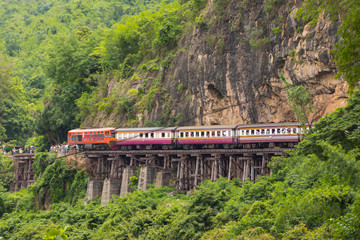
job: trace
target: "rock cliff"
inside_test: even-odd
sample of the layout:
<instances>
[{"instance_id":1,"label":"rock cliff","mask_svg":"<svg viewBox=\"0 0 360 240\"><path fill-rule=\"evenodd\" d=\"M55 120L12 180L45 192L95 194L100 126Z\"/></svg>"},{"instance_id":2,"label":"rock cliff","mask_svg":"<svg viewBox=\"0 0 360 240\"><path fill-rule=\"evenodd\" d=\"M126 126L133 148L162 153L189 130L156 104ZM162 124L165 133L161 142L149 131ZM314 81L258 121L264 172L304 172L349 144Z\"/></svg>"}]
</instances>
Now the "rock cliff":
<instances>
[{"instance_id":1,"label":"rock cliff","mask_svg":"<svg viewBox=\"0 0 360 240\"><path fill-rule=\"evenodd\" d=\"M287 81L298 85L302 85L312 94L314 110L309 120L315 120L346 104L346 82L342 79L335 79L337 70L333 62L333 57L331 50L339 39L336 34L339 23L330 21L326 16L321 16L316 26L311 26L296 19L295 14L301 3L297 1L269 1L263 0L245 1L233 1L226 3L215 2L208 2L207 9L196 19L196 26L190 30L180 39L175 57L161 76L165 88L169 94L171 101L158 101L150 112L145 111L140 120L140 126L146 120L154 122L169 111L169 103L171 110L170 115L179 117L178 121L182 125L243 124L254 123L297 121L290 108L284 84L279 77L280 73L284 73ZM163 104L168 104L166 109Z\"/></svg>"},{"instance_id":2,"label":"rock cliff","mask_svg":"<svg viewBox=\"0 0 360 240\"><path fill-rule=\"evenodd\" d=\"M186 91L186 95L192 96L186 98L185 105L180 99L175 106L178 112L183 112L188 124L226 124L249 123L295 121L295 117L291 112L283 83L279 80L279 73L283 72L288 81L297 84L303 84L312 95L314 108L314 119L318 118L345 104L346 94L346 84L342 79L335 79L336 71L333 61L333 57L330 52L337 40L336 34L339 23L330 21L325 18L321 18L315 27L305 26L294 17L298 6L293 4L276 9L276 15L285 17L277 26L276 17L269 17L264 10L264 1L257 1L252 5L248 5L243 8L239 6L238 1L233 1L227 7L225 13L206 29L197 28L180 42L180 49L187 49L183 52L179 51L171 69L166 73L166 88L170 90L170 95L178 98L176 86L182 83ZM204 18L210 21L216 11L210 7ZM269 39L264 44L257 46L251 45L251 41L261 42L261 39ZM271 29L278 28L278 34Z\"/></svg>"}]
</instances>

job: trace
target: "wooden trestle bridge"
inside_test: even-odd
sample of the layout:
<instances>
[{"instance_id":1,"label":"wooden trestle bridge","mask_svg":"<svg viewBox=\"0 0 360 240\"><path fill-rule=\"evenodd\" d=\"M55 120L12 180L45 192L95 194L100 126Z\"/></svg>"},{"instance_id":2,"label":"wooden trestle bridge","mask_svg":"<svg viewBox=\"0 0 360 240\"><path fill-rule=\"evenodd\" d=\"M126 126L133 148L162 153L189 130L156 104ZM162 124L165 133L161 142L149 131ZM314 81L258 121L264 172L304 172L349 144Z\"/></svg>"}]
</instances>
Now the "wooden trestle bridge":
<instances>
[{"instance_id":1,"label":"wooden trestle bridge","mask_svg":"<svg viewBox=\"0 0 360 240\"><path fill-rule=\"evenodd\" d=\"M118 151L87 151L76 154L76 157L86 158L91 164L88 170L92 178L89 180L87 198L94 199L102 195L106 204L111 198L111 194L119 194L123 196L130 191L129 184L131 177L136 175L136 169L140 169L140 175L138 179L138 189L147 189L149 184L155 183L155 186L162 186L171 184L175 185L177 191L186 192L191 191L204 180L210 180L214 181L222 176L230 180L236 178L244 180L249 179L252 181L261 176L270 174L270 170L268 164L273 156L277 156L286 154L286 150L291 150L294 148L251 148L250 144L248 148L240 149L210 149L188 150L140 150ZM21 187L26 187L34 182L34 174L32 170L32 163L36 154L19 154L13 156L15 179L11 187L12 192L18 191ZM109 196L104 198L104 192Z\"/></svg>"}]
</instances>

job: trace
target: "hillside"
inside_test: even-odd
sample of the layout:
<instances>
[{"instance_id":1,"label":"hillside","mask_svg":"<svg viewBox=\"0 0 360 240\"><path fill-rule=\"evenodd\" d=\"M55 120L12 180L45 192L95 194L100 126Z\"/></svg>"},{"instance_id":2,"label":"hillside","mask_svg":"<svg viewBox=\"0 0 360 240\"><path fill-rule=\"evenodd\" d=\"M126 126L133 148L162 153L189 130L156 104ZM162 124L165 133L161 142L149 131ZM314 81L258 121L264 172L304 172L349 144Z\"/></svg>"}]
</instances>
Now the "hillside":
<instances>
[{"instance_id":1,"label":"hillside","mask_svg":"<svg viewBox=\"0 0 360 240\"><path fill-rule=\"evenodd\" d=\"M123 197L115 197L114 201L104 206L100 206L100 200L88 201L84 199L88 175L82 171L78 172L63 159L59 159L54 162L44 154L38 154L34 163L37 180L34 185L12 195L0 186L0 235L7 239L53 239L57 237L72 239L356 239L360 237L359 193L360 171L359 131L360 121L360 94L357 90L349 100L346 107L340 108L319 121L313 130L287 158L283 157L273 158L271 166L272 175L262 177L255 182L247 181L219 179L215 182L205 181L190 195L175 193L173 188L152 188L147 191L136 191ZM2 155L0 171L6 170L9 166ZM8 178L0 174L2 186L8 186Z\"/></svg>"},{"instance_id":2,"label":"hillside","mask_svg":"<svg viewBox=\"0 0 360 240\"><path fill-rule=\"evenodd\" d=\"M348 85L352 91L356 84L357 69L348 62L346 47L352 45L339 37L338 33L347 34L343 26L352 21L351 16L345 18L347 9L353 9L356 3L346 2L337 9L325 2L314 11L312 2L272 0L242 1L230 1L216 0L211 2L200 1L156 2L74 1L62 2L52 1L45 3L39 1L14 3L4 0L0 32L4 40L1 48L5 63L10 62L5 79L12 78L9 87L20 83L20 93L15 97L19 110L11 115L11 121L6 120L5 114L1 113L0 122L4 129L4 141L17 140L23 145L29 136L38 136L27 143L45 146L63 142L69 129L78 127L107 126L140 126L232 124L293 121L300 120L289 103L286 84L280 79L281 73L289 84L303 88L310 93L311 113L306 114L305 121L312 122L346 104ZM9 103L2 112L12 108Z\"/></svg>"},{"instance_id":3,"label":"hillside","mask_svg":"<svg viewBox=\"0 0 360 240\"><path fill-rule=\"evenodd\" d=\"M13 194L9 192L14 167L10 158L0 153L0 239L267 239L360 239L360 93L358 83L360 77L359 58L360 3L354 0L293 0L241 0L121 1L110 0L98 1L88 0L10 1L0 0L0 141L7 151L17 146L36 145L38 152L32 166L36 181L29 187ZM80 127L110 126L119 127L230 124L295 121L316 122L315 126L288 156L271 158L271 174L252 181L219 179L215 182L205 181L191 194L176 193L174 187L152 188L147 191L136 191L137 176L130 181L133 192L101 207L100 200L90 201L84 198L89 177L85 171L76 168L76 163L56 158L46 153L51 145L65 142L68 129Z\"/></svg>"}]
</instances>

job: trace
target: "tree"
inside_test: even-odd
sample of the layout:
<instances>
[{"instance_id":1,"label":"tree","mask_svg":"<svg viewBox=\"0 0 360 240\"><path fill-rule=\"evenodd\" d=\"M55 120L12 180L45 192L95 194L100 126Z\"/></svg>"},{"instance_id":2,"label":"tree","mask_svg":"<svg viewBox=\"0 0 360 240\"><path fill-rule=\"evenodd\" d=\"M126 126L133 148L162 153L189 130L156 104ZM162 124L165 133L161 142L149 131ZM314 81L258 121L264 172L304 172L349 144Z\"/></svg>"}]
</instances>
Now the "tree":
<instances>
[{"instance_id":1,"label":"tree","mask_svg":"<svg viewBox=\"0 0 360 240\"><path fill-rule=\"evenodd\" d=\"M294 112L298 119L301 123L304 128L307 124L311 125L310 116L311 112L313 111L312 108L312 98L310 93L301 85L302 86L297 86L294 84L288 83L285 78L283 73L281 73L280 76L281 81L285 84L285 87L287 95L288 100L291 106L292 111Z\"/></svg>"},{"instance_id":2,"label":"tree","mask_svg":"<svg viewBox=\"0 0 360 240\"><path fill-rule=\"evenodd\" d=\"M31 107L28 102L25 96L25 92L19 79L11 77L12 67L2 55L0 55L0 86L1 84L0 93L0 141L4 142L10 140L18 140L19 143L24 143L27 137L31 134L31 130L32 118L30 114Z\"/></svg>"}]
</instances>

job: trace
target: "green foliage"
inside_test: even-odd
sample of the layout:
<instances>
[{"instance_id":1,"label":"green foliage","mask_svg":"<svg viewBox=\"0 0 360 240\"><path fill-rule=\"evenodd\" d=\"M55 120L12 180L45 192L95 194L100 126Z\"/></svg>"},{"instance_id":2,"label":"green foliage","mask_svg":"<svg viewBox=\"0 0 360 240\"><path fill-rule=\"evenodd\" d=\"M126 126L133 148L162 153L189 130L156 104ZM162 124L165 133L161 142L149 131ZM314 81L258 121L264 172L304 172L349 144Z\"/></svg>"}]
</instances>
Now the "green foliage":
<instances>
[{"instance_id":1,"label":"green foliage","mask_svg":"<svg viewBox=\"0 0 360 240\"><path fill-rule=\"evenodd\" d=\"M304 128L307 124L311 124L310 115L310 114L313 110L312 109L312 98L310 93L302 86L296 86L295 84L291 84L287 82L282 72L280 75L280 79L281 79L285 86L288 100L291 106L292 111L293 111L301 123Z\"/></svg>"},{"instance_id":2,"label":"green foliage","mask_svg":"<svg viewBox=\"0 0 360 240\"><path fill-rule=\"evenodd\" d=\"M263 30L260 28L250 28L250 26L248 26L247 25L246 30L248 33L247 38L251 47L252 50L254 50L266 48L271 41L270 38L266 37L265 38L261 38L262 35L263 37Z\"/></svg>"},{"instance_id":3,"label":"green foliage","mask_svg":"<svg viewBox=\"0 0 360 240\"><path fill-rule=\"evenodd\" d=\"M39 177L42 173L43 174L48 165L52 164L54 160L46 153L42 152L35 154L35 159L32 165L32 168L35 174L35 175Z\"/></svg>"},{"instance_id":4,"label":"green foliage","mask_svg":"<svg viewBox=\"0 0 360 240\"><path fill-rule=\"evenodd\" d=\"M65 233L66 229L67 231L68 226L64 226L66 227L63 229L58 229L60 230L54 229L52 229L47 232L43 239L46 240L50 240L61 239L65 240L69 238L68 237Z\"/></svg>"},{"instance_id":5,"label":"green foliage","mask_svg":"<svg viewBox=\"0 0 360 240\"><path fill-rule=\"evenodd\" d=\"M249 43L252 48L253 49L257 49L266 47L271 41L270 38L262 38L260 39L250 39Z\"/></svg>"},{"instance_id":6,"label":"green foliage","mask_svg":"<svg viewBox=\"0 0 360 240\"><path fill-rule=\"evenodd\" d=\"M13 171L13 164L11 158L0 153L0 189L2 188L5 190L9 191L11 182L14 180ZM1 210L1 206L0 207Z\"/></svg>"},{"instance_id":7,"label":"green foliage","mask_svg":"<svg viewBox=\"0 0 360 240\"><path fill-rule=\"evenodd\" d=\"M357 156L356 153L360 143L359 132L360 106L360 95L359 91L355 91L352 97L348 99L348 103L345 107L337 109L332 113L321 119L319 122L315 123L316 130L310 135L299 145L299 149L300 153L305 154L313 153L321 156L322 151L322 147L319 145L322 141L326 141L332 145L340 145L344 150L349 151L354 151L354 156Z\"/></svg>"},{"instance_id":8,"label":"green foliage","mask_svg":"<svg viewBox=\"0 0 360 240\"><path fill-rule=\"evenodd\" d=\"M206 30L208 26L208 25L203 14L200 14L197 18L196 16L195 22L198 28L200 28L202 30Z\"/></svg>"},{"instance_id":9,"label":"green foliage","mask_svg":"<svg viewBox=\"0 0 360 240\"><path fill-rule=\"evenodd\" d=\"M266 0L264 5L264 9L267 14L271 16L275 14L276 11L281 5L286 4L287 1L285 0Z\"/></svg>"},{"instance_id":10,"label":"green foliage","mask_svg":"<svg viewBox=\"0 0 360 240\"><path fill-rule=\"evenodd\" d=\"M359 66L360 52L357 47L359 42L360 34L359 35L360 17L360 3L356 0L341 0L337 1L325 0L311 0L305 2L302 6L296 13L297 18L301 18L306 22L310 21L310 26L315 26L321 13L324 12L325 16L329 15L332 20L340 20L341 24L338 30L337 35L341 36L341 39L335 45L334 54L335 52L335 62L339 69L337 77L344 76L349 86L349 92L352 93L359 80L360 73Z\"/></svg>"},{"instance_id":11,"label":"green foliage","mask_svg":"<svg viewBox=\"0 0 360 240\"><path fill-rule=\"evenodd\" d=\"M231 1L227 0L217 0L215 1L214 2L215 8L217 15L222 16L224 14L225 10L225 9L229 3Z\"/></svg>"},{"instance_id":12,"label":"green foliage","mask_svg":"<svg viewBox=\"0 0 360 240\"><path fill-rule=\"evenodd\" d=\"M10 140L16 140L23 145L25 139L32 133L30 129L31 129L33 119L30 115L30 111L34 108L30 105L25 96L25 92L20 82L19 78L11 76L13 66L0 54L0 97L0 139L1 145Z\"/></svg>"},{"instance_id":13,"label":"green foliage","mask_svg":"<svg viewBox=\"0 0 360 240\"><path fill-rule=\"evenodd\" d=\"M137 176L134 176L130 177L130 187L131 191L137 191L138 183L138 178Z\"/></svg>"},{"instance_id":14,"label":"green foliage","mask_svg":"<svg viewBox=\"0 0 360 240\"><path fill-rule=\"evenodd\" d=\"M276 35L280 34L282 32L282 28L281 30L279 25L278 27L272 29L273 33Z\"/></svg>"},{"instance_id":15,"label":"green foliage","mask_svg":"<svg viewBox=\"0 0 360 240\"><path fill-rule=\"evenodd\" d=\"M93 94L88 92L83 92L81 96L77 99L75 101L76 105L79 110L79 112L76 116L76 119L80 122L84 121L90 114L96 111L96 104L99 100L98 101L99 98L97 94Z\"/></svg>"},{"instance_id":16,"label":"green foliage","mask_svg":"<svg viewBox=\"0 0 360 240\"><path fill-rule=\"evenodd\" d=\"M217 47L218 47L219 54L223 54L224 52L224 40L221 38L219 38L217 43Z\"/></svg>"}]
</instances>

